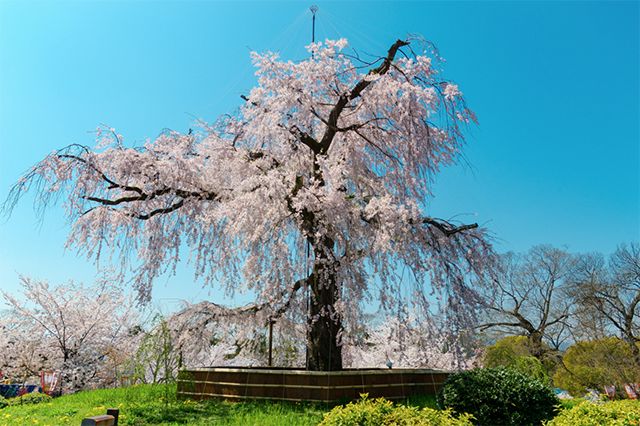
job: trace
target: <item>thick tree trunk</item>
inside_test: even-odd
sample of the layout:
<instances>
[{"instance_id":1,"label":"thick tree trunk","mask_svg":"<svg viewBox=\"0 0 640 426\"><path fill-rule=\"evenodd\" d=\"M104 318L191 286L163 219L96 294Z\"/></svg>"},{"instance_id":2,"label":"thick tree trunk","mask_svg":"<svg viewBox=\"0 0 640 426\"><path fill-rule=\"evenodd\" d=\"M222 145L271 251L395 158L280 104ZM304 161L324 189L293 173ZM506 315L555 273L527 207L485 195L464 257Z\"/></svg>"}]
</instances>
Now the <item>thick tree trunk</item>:
<instances>
[{"instance_id":1,"label":"thick tree trunk","mask_svg":"<svg viewBox=\"0 0 640 426\"><path fill-rule=\"evenodd\" d=\"M339 298L338 284L336 280L336 272L334 267L322 254L318 253L311 278L310 289L308 336L307 348L308 354L307 369L314 371L336 371L342 369L342 359L341 346L339 342L339 336L342 328L341 319L335 310L335 304Z\"/></svg>"},{"instance_id":2,"label":"thick tree trunk","mask_svg":"<svg viewBox=\"0 0 640 426\"><path fill-rule=\"evenodd\" d=\"M528 341L529 339L530 350L532 355L542 361L547 351L545 349L542 342L542 333L538 331L533 331L529 336Z\"/></svg>"}]
</instances>

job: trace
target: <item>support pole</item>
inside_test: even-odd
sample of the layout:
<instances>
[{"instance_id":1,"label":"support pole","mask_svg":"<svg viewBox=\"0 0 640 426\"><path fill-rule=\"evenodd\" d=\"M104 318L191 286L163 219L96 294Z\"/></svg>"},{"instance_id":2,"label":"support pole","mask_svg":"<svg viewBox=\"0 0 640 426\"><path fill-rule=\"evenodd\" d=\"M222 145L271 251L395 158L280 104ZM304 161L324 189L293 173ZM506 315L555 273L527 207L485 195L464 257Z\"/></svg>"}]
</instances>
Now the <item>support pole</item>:
<instances>
[{"instance_id":1,"label":"support pole","mask_svg":"<svg viewBox=\"0 0 640 426\"><path fill-rule=\"evenodd\" d=\"M273 327L274 322L270 317L269 320L269 331L268 352L268 366L272 368L272 347Z\"/></svg>"},{"instance_id":2,"label":"support pole","mask_svg":"<svg viewBox=\"0 0 640 426\"><path fill-rule=\"evenodd\" d=\"M318 9L318 6L314 5L313 4L310 8L310 10L312 13L312 43L315 42L315 21L316 13Z\"/></svg>"}]
</instances>

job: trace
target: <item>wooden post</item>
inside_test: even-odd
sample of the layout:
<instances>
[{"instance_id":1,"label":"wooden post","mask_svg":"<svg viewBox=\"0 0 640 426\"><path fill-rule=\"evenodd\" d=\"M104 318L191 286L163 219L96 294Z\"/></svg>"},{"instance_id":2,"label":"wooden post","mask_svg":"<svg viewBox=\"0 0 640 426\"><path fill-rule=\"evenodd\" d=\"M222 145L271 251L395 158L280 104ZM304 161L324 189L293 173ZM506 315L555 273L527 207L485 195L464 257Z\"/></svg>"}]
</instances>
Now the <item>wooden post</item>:
<instances>
[{"instance_id":1,"label":"wooden post","mask_svg":"<svg viewBox=\"0 0 640 426\"><path fill-rule=\"evenodd\" d=\"M94 416L95 417L86 418L82 420L81 426L118 426L119 409L108 409L106 415Z\"/></svg>"},{"instance_id":2,"label":"wooden post","mask_svg":"<svg viewBox=\"0 0 640 426\"><path fill-rule=\"evenodd\" d=\"M118 426L119 410L120 409L114 408L108 408L106 414L114 417L114 426Z\"/></svg>"}]
</instances>

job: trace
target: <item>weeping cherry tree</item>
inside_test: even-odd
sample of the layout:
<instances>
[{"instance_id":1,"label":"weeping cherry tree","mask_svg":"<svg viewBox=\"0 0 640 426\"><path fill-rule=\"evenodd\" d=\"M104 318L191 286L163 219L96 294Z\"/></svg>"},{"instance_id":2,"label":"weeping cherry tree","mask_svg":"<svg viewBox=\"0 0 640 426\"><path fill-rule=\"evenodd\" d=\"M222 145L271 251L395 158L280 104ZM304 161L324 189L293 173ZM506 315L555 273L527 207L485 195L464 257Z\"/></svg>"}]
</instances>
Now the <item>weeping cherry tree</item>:
<instances>
[{"instance_id":1,"label":"weeping cherry tree","mask_svg":"<svg viewBox=\"0 0 640 426\"><path fill-rule=\"evenodd\" d=\"M247 315L267 321L296 313L307 326L307 367L312 370L338 370L342 368L341 345L343 334L359 324L365 307L376 301L383 309L409 303L428 311L435 301L448 310L447 317L459 327L471 319L466 306L476 298L467 284L470 275L480 273L493 255L485 233L478 225L454 222L429 214L434 178L443 167L460 160L465 128L476 120L457 85L443 79L436 50L420 40L396 40L381 58L366 58L346 49L346 39L310 44L311 58L298 62L280 60L278 53L252 53L258 84L245 95L237 113L220 118L213 124L200 123L196 132L167 131L138 148L125 147L122 136L111 129L99 128L96 148L74 145L50 153L15 184L5 208L11 209L25 191L35 191L42 211L57 198L63 199L72 222L68 243L96 262L105 249L120 259L123 273L130 270L141 301L149 301L155 277L174 269L183 251L189 251L196 277L229 293L242 289L255 293L256 304L227 311L228 315Z\"/></svg>"}]
</instances>

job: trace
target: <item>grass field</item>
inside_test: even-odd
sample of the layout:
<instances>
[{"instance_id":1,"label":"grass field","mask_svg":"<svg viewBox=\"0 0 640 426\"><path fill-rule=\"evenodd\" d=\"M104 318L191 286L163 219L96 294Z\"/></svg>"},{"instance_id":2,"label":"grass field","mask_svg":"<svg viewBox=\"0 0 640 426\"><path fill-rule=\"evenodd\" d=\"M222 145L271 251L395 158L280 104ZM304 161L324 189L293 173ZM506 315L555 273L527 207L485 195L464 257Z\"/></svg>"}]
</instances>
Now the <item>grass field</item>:
<instances>
[{"instance_id":1,"label":"grass field","mask_svg":"<svg viewBox=\"0 0 640 426\"><path fill-rule=\"evenodd\" d=\"M107 413L106 408L120 408L120 425L236 425L241 426L263 425L267 426L308 425L317 425L324 413L330 410L331 406L324 404L302 404L271 402L243 402L209 401L201 403L190 401L178 401L175 397L176 392L175 385L138 385L133 387L82 392L57 398L49 402L34 405L10 406L0 410L0 425L14 426L19 425L80 425L83 418ZM408 401L412 404L422 406L436 406L433 398L425 397Z\"/></svg>"}]
</instances>

